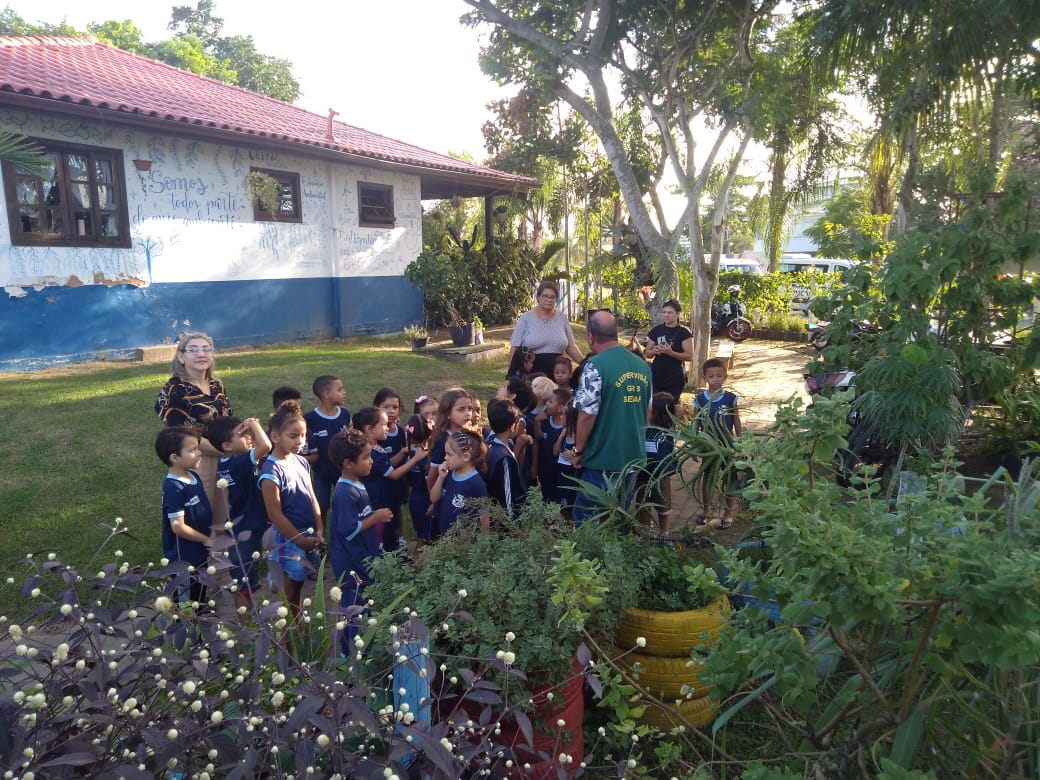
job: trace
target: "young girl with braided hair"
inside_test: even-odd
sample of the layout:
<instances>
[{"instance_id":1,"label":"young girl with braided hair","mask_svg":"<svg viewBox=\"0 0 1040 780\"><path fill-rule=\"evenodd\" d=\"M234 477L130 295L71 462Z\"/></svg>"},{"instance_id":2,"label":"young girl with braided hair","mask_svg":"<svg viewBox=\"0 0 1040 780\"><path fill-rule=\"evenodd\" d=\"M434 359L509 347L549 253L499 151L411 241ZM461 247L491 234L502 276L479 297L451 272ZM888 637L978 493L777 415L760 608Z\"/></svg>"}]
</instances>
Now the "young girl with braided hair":
<instances>
[{"instance_id":1,"label":"young girl with braided hair","mask_svg":"<svg viewBox=\"0 0 1040 780\"><path fill-rule=\"evenodd\" d=\"M445 446L444 461L438 469L436 478L430 492L430 500L436 504L437 534L442 535L461 518L475 510L474 503L477 499L488 497L488 491L482 473L486 466L487 446L479 429L468 426L463 426L449 434ZM489 516L483 513L479 519L481 530L489 530Z\"/></svg>"}]
</instances>

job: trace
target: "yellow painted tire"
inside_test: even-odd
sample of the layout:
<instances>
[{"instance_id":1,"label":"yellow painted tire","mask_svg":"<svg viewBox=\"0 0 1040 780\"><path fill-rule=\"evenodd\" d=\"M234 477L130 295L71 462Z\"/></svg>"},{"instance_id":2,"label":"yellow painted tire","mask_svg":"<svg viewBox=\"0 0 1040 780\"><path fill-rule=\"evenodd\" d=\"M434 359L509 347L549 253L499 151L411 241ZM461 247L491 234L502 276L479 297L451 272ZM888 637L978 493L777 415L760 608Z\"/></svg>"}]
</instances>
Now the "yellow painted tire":
<instances>
[{"instance_id":1,"label":"yellow painted tire","mask_svg":"<svg viewBox=\"0 0 1040 780\"><path fill-rule=\"evenodd\" d=\"M704 728L713 722L717 714L710 698L701 698L692 700L684 701L678 705L671 705L662 711L659 707L647 705L641 720L647 725L654 726L664 731L669 731L675 727L689 725L699 728ZM682 722L677 715L681 715L687 723Z\"/></svg>"},{"instance_id":2,"label":"yellow painted tire","mask_svg":"<svg viewBox=\"0 0 1040 780\"><path fill-rule=\"evenodd\" d=\"M711 688L700 680L699 675L703 670L703 665L686 657L672 657L652 656L636 653L631 653L618 658L618 663L643 687L653 695L667 702L688 698L697 699L706 697ZM637 663L641 671L636 671Z\"/></svg>"},{"instance_id":3,"label":"yellow painted tire","mask_svg":"<svg viewBox=\"0 0 1040 780\"><path fill-rule=\"evenodd\" d=\"M668 657L686 657L697 647L714 641L718 636L718 630L728 619L731 607L727 597L723 594L702 609L677 612L665 612L636 608L628 610L622 617L616 630L615 644L623 650L635 648L638 636L646 639L646 646L638 649L641 654Z\"/></svg>"}]
</instances>

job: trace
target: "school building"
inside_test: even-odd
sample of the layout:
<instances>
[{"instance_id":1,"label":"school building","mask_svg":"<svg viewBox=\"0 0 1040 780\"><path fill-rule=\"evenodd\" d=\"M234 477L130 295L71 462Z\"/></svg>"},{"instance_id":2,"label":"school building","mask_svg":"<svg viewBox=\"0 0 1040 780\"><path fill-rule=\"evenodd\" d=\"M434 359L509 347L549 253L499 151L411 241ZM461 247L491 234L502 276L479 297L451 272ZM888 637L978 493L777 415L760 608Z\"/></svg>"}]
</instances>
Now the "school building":
<instances>
[{"instance_id":1,"label":"school building","mask_svg":"<svg viewBox=\"0 0 1040 780\"><path fill-rule=\"evenodd\" d=\"M29 369L103 357L126 357L139 347L173 343L183 331L206 331L223 347L396 331L421 318L421 295L401 274L421 250L421 201L456 196L486 198L522 195L537 184L531 179L478 166L373 133L301 108L212 80L104 44L91 37L0 37L0 129L29 138L45 151L49 165L42 173L1 164L7 219L0 219L0 278L6 294L0 303L0 371Z\"/></svg>"}]
</instances>

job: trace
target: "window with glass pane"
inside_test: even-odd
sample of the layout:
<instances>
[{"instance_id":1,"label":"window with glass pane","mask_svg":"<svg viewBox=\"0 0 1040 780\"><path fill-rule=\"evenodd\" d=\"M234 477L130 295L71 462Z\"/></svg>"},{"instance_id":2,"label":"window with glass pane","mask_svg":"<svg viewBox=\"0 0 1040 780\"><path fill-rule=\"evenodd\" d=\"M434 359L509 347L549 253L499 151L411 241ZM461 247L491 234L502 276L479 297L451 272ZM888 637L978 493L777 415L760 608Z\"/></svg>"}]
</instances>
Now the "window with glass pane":
<instances>
[{"instance_id":1,"label":"window with glass pane","mask_svg":"<svg viewBox=\"0 0 1040 780\"><path fill-rule=\"evenodd\" d=\"M302 210L300 204L300 176L296 173L256 168L250 168L251 172L263 173L276 181L278 190L278 200L276 204L263 203L257 198L253 199L254 219L260 221L302 222Z\"/></svg>"},{"instance_id":2,"label":"window with glass pane","mask_svg":"<svg viewBox=\"0 0 1040 780\"><path fill-rule=\"evenodd\" d=\"M384 185L378 185L359 181L358 187L359 203L359 227L394 227L395 219L392 187Z\"/></svg>"},{"instance_id":3,"label":"window with glass pane","mask_svg":"<svg viewBox=\"0 0 1040 780\"><path fill-rule=\"evenodd\" d=\"M44 150L45 164L41 170L30 170L4 161L3 167L12 245L100 246L130 247L125 186L122 165L122 152L118 150L68 146L43 139L31 139Z\"/></svg>"}]
</instances>

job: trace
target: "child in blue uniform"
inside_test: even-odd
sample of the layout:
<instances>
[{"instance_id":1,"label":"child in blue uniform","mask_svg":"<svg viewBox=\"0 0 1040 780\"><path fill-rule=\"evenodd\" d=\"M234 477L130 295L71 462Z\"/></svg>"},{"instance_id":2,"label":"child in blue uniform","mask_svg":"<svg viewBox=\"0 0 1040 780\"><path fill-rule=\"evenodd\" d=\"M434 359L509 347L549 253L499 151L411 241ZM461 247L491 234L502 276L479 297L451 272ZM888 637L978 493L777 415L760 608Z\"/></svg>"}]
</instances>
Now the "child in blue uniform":
<instances>
[{"instance_id":1,"label":"child in blue uniform","mask_svg":"<svg viewBox=\"0 0 1040 780\"><path fill-rule=\"evenodd\" d=\"M197 434L190 429L175 426L160 431L155 443L156 454L168 468L162 491L162 555L170 561L181 561L197 568L204 566L208 558L211 541L212 510L197 470L202 458ZM178 601L187 599L197 605L206 604L206 588L192 572L188 592L178 593Z\"/></svg>"},{"instance_id":2,"label":"child in blue uniform","mask_svg":"<svg viewBox=\"0 0 1040 780\"><path fill-rule=\"evenodd\" d=\"M725 363L717 358L706 360L702 367L702 373L707 384L707 389L697 394L694 400L698 421L698 428L703 434L727 444L732 442L734 436L740 436L742 429L739 413L737 407L739 398L735 393L724 388L727 372ZM719 528L724 529L730 528L734 521L737 495L726 495L726 510L721 520ZM724 490L724 485L709 485L705 477L701 482L701 499L702 511L706 513L710 503L712 490ZM706 525L707 519L703 514L696 517L697 525Z\"/></svg>"},{"instance_id":3,"label":"child in blue uniform","mask_svg":"<svg viewBox=\"0 0 1040 780\"><path fill-rule=\"evenodd\" d=\"M433 539L433 519L430 512L431 504L426 482L427 473L429 468L429 449L432 437L431 432L420 415L412 415L406 427L409 452L422 454L420 460L410 467L407 476L409 488L408 506L413 528L416 535L416 545L418 549Z\"/></svg>"},{"instance_id":4,"label":"child in blue uniform","mask_svg":"<svg viewBox=\"0 0 1040 780\"><path fill-rule=\"evenodd\" d=\"M572 393L568 388L560 386L556 389L547 400L544 411L535 419L535 440L537 451L536 460L538 468L538 480L543 499L547 502L562 502L559 492L557 455L555 451L555 446L565 427L565 411L572 398Z\"/></svg>"},{"instance_id":5,"label":"child in blue uniform","mask_svg":"<svg viewBox=\"0 0 1040 780\"><path fill-rule=\"evenodd\" d=\"M556 473L556 495L561 507L564 517L568 518L572 517L572 509L575 502L577 469L572 464L573 453L575 448L578 413L572 402L564 410L564 427L558 436L553 449L555 457Z\"/></svg>"},{"instance_id":6,"label":"child in blue uniform","mask_svg":"<svg viewBox=\"0 0 1040 780\"><path fill-rule=\"evenodd\" d=\"M376 528L392 521L393 513L389 508L373 509L368 494L362 481L372 469L371 444L365 435L353 428L339 433L330 441L329 452L330 459L341 464L341 475L337 482L331 504L329 554L336 580L341 589L341 607L361 606L365 603L364 589L371 581L366 561L382 554ZM355 616L351 616L348 630L342 637L344 653L349 653L356 631Z\"/></svg>"},{"instance_id":7,"label":"child in blue uniform","mask_svg":"<svg viewBox=\"0 0 1040 780\"><path fill-rule=\"evenodd\" d=\"M399 394L391 388L385 387L376 392L372 405L383 411L387 417L386 438L372 447L387 455L390 464L394 470L403 463L408 454L406 450L406 432L399 424L401 409L401 399ZM386 495L387 501L386 506L393 512L393 520L382 528L382 538L384 549L391 552L404 545L404 541L401 535L402 509L407 493L407 470L396 474L393 470L388 476L390 483L387 487Z\"/></svg>"},{"instance_id":8,"label":"child in blue uniform","mask_svg":"<svg viewBox=\"0 0 1040 780\"><path fill-rule=\"evenodd\" d=\"M487 462L487 486L489 495L505 508L508 515L512 517L520 505L526 493L527 483L521 470L520 463L530 441L531 437L521 433L522 424L519 410L511 400L493 399L488 403L488 420L494 434L488 447ZM516 441L516 450L511 445L511 440Z\"/></svg>"},{"instance_id":9,"label":"child in blue uniform","mask_svg":"<svg viewBox=\"0 0 1040 780\"><path fill-rule=\"evenodd\" d=\"M438 477L440 468L444 461L445 447L449 436L469 424L472 416L473 398L469 391L459 386L448 390L443 393L438 404L432 438L433 442L430 457L430 469L427 475L427 488L432 494L432 488Z\"/></svg>"},{"instance_id":10,"label":"child in blue uniform","mask_svg":"<svg viewBox=\"0 0 1040 780\"><path fill-rule=\"evenodd\" d=\"M647 458L646 464L637 474L636 494L640 503L655 505L661 534L670 531L671 500L671 476L676 473L676 461L674 457L674 420L672 412L676 402L672 394L665 392L653 393L648 411L648 424L645 443ZM651 507L647 506L639 512L639 519L645 525L651 525Z\"/></svg>"},{"instance_id":11,"label":"child in blue uniform","mask_svg":"<svg viewBox=\"0 0 1040 780\"><path fill-rule=\"evenodd\" d=\"M276 553L283 572L283 589L297 625L300 619L302 587L310 571L316 570L320 561L324 535L324 521L313 490L309 465L301 454L306 445L306 426L300 402L287 400L272 415L269 423L272 452L263 464L259 481L267 515L275 530Z\"/></svg>"},{"instance_id":12,"label":"child in blue uniform","mask_svg":"<svg viewBox=\"0 0 1040 780\"><path fill-rule=\"evenodd\" d=\"M262 555L262 538L268 524L261 493L257 483L260 465L271 449L271 444L257 417L241 421L234 417L222 417L212 422L207 429L207 437L214 448L223 453L217 465L218 487L226 487L233 543L225 553L232 566L232 577L236 606L252 607L252 594L258 590L260 581L259 560Z\"/></svg>"},{"instance_id":13,"label":"child in blue uniform","mask_svg":"<svg viewBox=\"0 0 1040 780\"><path fill-rule=\"evenodd\" d=\"M329 442L335 434L349 426L351 418L350 411L345 407L346 393L341 380L332 375L323 375L316 378L312 385L312 391L319 403L317 407L304 415L307 431L307 448L304 454L311 467L313 487L323 518L327 516L332 489L339 476L339 471L328 457Z\"/></svg>"},{"instance_id":14,"label":"child in blue uniform","mask_svg":"<svg viewBox=\"0 0 1040 780\"><path fill-rule=\"evenodd\" d=\"M485 467L487 447L479 430L463 427L449 435L445 445L445 455L430 493L431 501L437 505L437 536L442 535L460 519L476 510L474 503L476 499L488 497L488 490L481 473ZM479 519L481 530L489 531L489 516L483 513Z\"/></svg>"}]
</instances>

